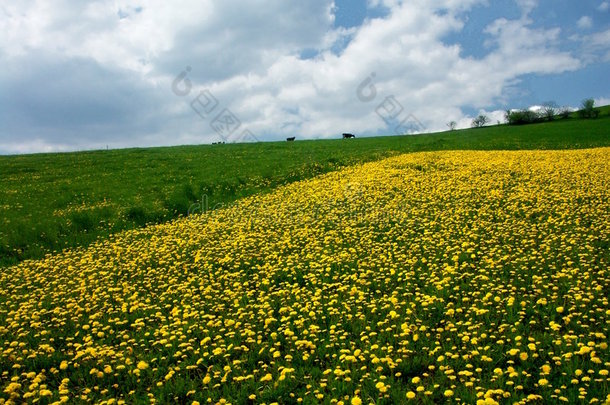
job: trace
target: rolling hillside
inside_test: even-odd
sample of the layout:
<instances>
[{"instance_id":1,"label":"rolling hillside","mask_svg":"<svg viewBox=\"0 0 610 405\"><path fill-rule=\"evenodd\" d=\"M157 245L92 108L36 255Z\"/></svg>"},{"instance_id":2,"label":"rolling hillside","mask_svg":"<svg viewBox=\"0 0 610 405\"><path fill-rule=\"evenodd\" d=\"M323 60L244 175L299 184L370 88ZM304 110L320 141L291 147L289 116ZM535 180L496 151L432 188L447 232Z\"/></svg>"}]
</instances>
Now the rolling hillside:
<instances>
[{"instance_id":1,"label":"rolling hillside","mask_svg":"<svg viewBox=\"0 0 610 405\"><path fill-rule=\"evenodd\" d=\"M573 119L519 127L499 126L423 135L309 141L189 146L13 156L0 156L0 265L13 264L28 258L40 258L47 253L70 247L85 246L97 239L125 229L132 229L148 223L160 223L195 212L223 207L245 196L268 191L287 183L313 177L343 167L408 152L443 150L496 150L592 148L610 145L610 109L606 107L598 120Z\"/></svg>"},{"instance_id":2,"label":"rolling hillside","mask_svg":"<svg viewBox=\"0 0 610 405\"><path fill-rule=\"evenodd\" d=\"M346 168L242 199L228 208L113 235L94 244L0 270L0 403L199 404L441 404L607 403L610 398L609 305L610 285L610 189L608 185L610 148L554 151L444 151L411 153Z\"/></svg>"}]
</instances>

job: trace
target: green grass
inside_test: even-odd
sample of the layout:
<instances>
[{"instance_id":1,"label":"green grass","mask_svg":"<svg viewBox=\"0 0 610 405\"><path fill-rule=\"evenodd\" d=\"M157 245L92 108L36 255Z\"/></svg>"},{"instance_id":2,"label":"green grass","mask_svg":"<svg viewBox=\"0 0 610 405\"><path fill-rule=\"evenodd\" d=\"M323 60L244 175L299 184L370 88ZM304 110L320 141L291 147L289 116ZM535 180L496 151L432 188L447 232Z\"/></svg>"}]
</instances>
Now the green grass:
<instances>
[{"instance_id":1,"label":"green grass","mask_svg":"<svg viewBox=\"0 0 610 405\"><path fill-rule=\"evenodd\" d=\"M564 149L610 146L610 107L604 107L600 118L593 120L571 119L519 127L504 125L424 135L309 141L189 146L13 156L0 156L0 266L10 265L26 259L42 257L47 253L73 247L84 246L118 231L169 220L198 210L219 208L245 196L268 191L281 185L308 178L346 166L407 152L439 150ZM207 203L201 203L203 196L207 196Z\"/></svg>"}]
</instances>

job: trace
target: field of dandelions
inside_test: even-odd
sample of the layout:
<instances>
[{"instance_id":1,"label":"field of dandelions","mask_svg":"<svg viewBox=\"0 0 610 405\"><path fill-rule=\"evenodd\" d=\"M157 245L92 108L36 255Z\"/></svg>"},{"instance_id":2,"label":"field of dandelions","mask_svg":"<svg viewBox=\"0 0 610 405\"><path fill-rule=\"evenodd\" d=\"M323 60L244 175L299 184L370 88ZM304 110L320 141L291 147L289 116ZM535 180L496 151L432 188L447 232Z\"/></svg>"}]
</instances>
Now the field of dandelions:
<instances>
[{"instance_id":1,"label":"field of dandelions","mask_svg":"<svg viewBox=\"0 0 610 405\"><path fill-rule=\"evenodd\" d=\"M182 403L187 404L308 403L347 404L442 403L602 403L610 401L610 352L607 345L610 322L610 148L569 151L432 152L408 154L356 166L282 187L271 193L249 197L223 209L119 234L93 245L0 269L0 404L35 403Z\"/></svg>"}]
</instances>

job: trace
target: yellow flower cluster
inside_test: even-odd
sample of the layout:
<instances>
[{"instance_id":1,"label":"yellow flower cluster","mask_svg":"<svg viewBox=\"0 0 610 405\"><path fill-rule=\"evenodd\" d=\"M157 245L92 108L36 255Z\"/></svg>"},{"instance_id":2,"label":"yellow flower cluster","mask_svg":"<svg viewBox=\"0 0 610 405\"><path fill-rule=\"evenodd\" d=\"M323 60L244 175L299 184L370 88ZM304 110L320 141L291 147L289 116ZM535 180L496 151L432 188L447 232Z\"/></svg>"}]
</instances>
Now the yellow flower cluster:
<instances>
[{"instance_id":1,"label":"yellow flower cluster","mask_svg":"<svg viewBox=\"0 0 610 405\"><path fill-rule=\"evenodd\" d=\"M610 148L573 151L463 151L408 154L353 167L280 188L274 192L245 199L225 209L120 234L89 247L22 263L0 271L0 404L28 402L177 403L329 403L333 404L465 402L469 403L588 402L608 401L610 359L608 345L610 278L609 269L610 201Z\"/></svg>"}]
</instances>

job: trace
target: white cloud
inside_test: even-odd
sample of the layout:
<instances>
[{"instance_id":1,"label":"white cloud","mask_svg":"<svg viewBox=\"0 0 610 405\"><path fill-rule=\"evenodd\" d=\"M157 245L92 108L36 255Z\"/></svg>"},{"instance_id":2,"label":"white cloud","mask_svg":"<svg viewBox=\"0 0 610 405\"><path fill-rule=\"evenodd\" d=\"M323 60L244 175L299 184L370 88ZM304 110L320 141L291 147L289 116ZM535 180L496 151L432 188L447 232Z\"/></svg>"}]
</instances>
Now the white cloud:
<instances>
[{"instance_id":1,"label":"white cloud","mask_svg":"<svg viewBox=\"0 0 610 405\"><path fill-rule=\"evenodd\" d=\"M608 29L608 30L596 33L588 37L588 41L594 46L608 48L610 48L610 29Z\"/></svg>"},{"instance_id":2,"label":"white cloud","mask_svg":"<svg viewBox=\"0 0 610 405\"><path fill-rule=\"evenodd\" d=\"M604 97L600 98L596 98L594 99L595 103L595 106L606 106L610 105L610 98Z\"/></svg>"},{"instance_id":3,"label":"white cloud","mask_svg":"<svg viewBox=\"0 0 610 405\"><path fill-rule=\"evenodd\" d=\"M518 5L521 9L524 16L528 16L538 5L538 0L516 0L516 1Z\"/></svg>"},{"instance_id":4,"label":"white cloud","mask_svg":"<svg viewBox=\"0 0 610 405\"><path fill-rule=\"evenodd\" d=\"M586 63L605 62L610 62L610 29L598 32L588 35L580 36L575 39L581 43L582 54L582 58Z\"/></svg>"},{"instance_id":5,"label":"white cloud","mask_svg":"<svg viewBox=\"0 0 610 405\"><path fill-rule=\"evenodd\" d=\"M386 127L375 109L387 96L394 95L407 113L413 114L430 130L443 129L446 122L462 117L460 107L489 105L502 96L503 89L521 75L531 73L556 73L579 68L579 62L568 54L553 48L561 32L557 29L550 30L532 29L528 20L511 21L499 20L490 26L488 33L495 48L488 56L481 60L461 58L459 46L446 46L441 39L447 32L461 29L462 22L450 13L441 16L430 6L384 3L392 9L388 17L371 21L357 32L352 41L340 56L325 51L319 59L303 61L294 56L281 58L269 67L268 74L251 78L255 85L244 78L244 83L237 87L251 89L249 96L267 103L263 111L258 111L257 104L244 102L236 106L238 115L251 122L256 130L272 126L279 139L298 128L302 136L328 135L334 136L346 129L372 133ZM372 73L376 73L374 84L379 95L374 101L367 103L360 102L355 93L358 85ZM392 126L385 131L392 132Z\"/></svg>"},{"instance_id":6,"label":"white cloud","mask_svg":"<svg viewBox=\"0 0 610 405\"><path fill-rule=\"evenodd\" d=\"M456 122L457 124L456 129L463 129L472 127L472 123L475 118L479 115L483 115L487 117L489 121L485 126L491 126L501 124L505 122L505 110L496 110L488 111L482 108L476 116L472 116L467 115L462 117Z\"/></svg>"},{"instance_id":7,"label":"white cloud","mask_svg":"<svg viewBox=\"0 0 610 405\"><path fill-rule=\"evenodd\" d=\"M610 10L610 2L608 1L604 1L598 6L598 10L604 12Z\"/></svg>"},{"instance_id":8,"label":"white cloud","mask_svg":"<svg viewBox=\"0 0 610 405\"><path fill-rule=\"evenodd\" d=\"M535 28L527 16L538 4L533 0L517 0L524 14L519 20L497 19L485 29L489 53L478 59L463 56L461 46L444 44L445 36L463 30L468 8L488 2L480 0L440 0L428 1L370 0L368 5L388 8L386 17L371 19L354 29L333 28L332 0L315 0L297 3L280 1L186 1L169 3L158 0L142 3L135 0L110 0L86 3L64 0L15 2L3 9L6 18L0 18L0 31L9 33L0 38L0 54L7 66L0 74L0 86L9 90L0 95L0 119L11 124L0 135L0 147L5 151L25 151L24 139L31 140L29 148L56 149L92 147L211 142L219 138L209 126L213 117L200 118L188 104L201 90L209 90L221 107L230 109L249 130L262 140L281 139L288 135L303 137L334 137L346 131L362 134L393 133L398 121L386 124L377 112L379 105L391 95L404 108L400 118L416 118L429 130L443 130L448 121L469 122L473 120L462 111L494 107L522 75L559 73L577 69L582 65L572 55L559 49L560 28ZM171 92L171 82L188 64L193 88L189 96L179 97ZM357 94L358 87L374 72L375 99L361 101ZM318 56L301 60L300 55L304 49L315 49ZM36 83L36 90L20 91L29 83ZM18 106L34 106L32 111ZM39 118L47 110L46 121Z\"/></svg>"},{"instance_id":9,"label":"white cloud","mask_svg":"<svg viewBox=\"0 0 610 405\"><path fill-rule=\"evenodd\" d=\"M593 27L593 21L591 17L587 16L582 16L577 22L577 26L582 29L589 29Z\"/></svg>"}]
</instances>

